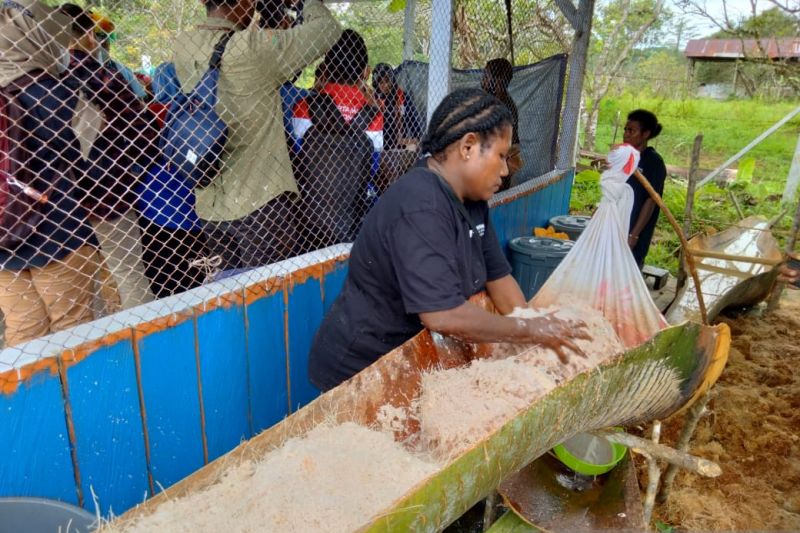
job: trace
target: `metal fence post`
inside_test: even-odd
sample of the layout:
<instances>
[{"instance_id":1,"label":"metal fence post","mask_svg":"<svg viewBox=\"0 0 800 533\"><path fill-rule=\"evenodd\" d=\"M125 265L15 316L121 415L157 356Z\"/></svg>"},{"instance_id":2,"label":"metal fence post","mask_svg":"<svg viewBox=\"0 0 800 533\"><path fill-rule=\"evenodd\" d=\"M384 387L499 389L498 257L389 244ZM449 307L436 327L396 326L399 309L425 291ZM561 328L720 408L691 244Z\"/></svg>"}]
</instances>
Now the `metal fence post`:
<instances>
[{"instance_id":1,"label":"metal fence post","mask_svg":"<svg viewBox=\"0 0 800 533\"><path fill-rule=\"evenodd\" d=\"M564 169L574 167L575 157L575 140L578 134L578 119L590 39L595 0L581 0L576 11L568 0L563 0L556 3L576 30L569 62L569 74L559 147L559 155L557 161L557 168Z\"/></svg>"},{"instance_id":2,"label":"metal fence post","mask_svg":"<svg viewBox=\"0 0 800 533\"><path fill-rule=\"evenodd\" d=\"M428 75L427 123L429 123L435 109L448 93L450 85L453 5L452 0L436 0L432 5L431 15L430 64Z\"/></svg>"}]
</instances>

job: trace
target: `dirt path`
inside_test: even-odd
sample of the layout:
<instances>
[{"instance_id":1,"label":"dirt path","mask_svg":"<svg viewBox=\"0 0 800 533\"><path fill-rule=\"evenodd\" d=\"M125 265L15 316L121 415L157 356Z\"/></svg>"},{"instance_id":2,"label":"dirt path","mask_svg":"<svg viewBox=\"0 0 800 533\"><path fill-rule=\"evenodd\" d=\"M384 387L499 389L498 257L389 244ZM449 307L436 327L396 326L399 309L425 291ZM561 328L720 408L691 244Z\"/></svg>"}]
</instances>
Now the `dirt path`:
<instances>
[{"instance_id":1,"label":"dirt path","mask_svg":"<svg viewBox=\"0 0 800 533\"><path fill-rule=\"evenodd\" d=\"M700 423L692 445L692 453L717 461L723 469L723 475L715 479L705 479L686 473L678 474L669 503L655 510L657 518L682 530L696 531L767 530L799 531L800 524L800 291L794 291L785 297L779 312L766 317L744 317L723 320L732 327L733 343L728 364L716 388L716 396L709 405L710 412ZM665 426L665 442L675 443L683 419L669 421Z\"/></svg>"}]
</instances>

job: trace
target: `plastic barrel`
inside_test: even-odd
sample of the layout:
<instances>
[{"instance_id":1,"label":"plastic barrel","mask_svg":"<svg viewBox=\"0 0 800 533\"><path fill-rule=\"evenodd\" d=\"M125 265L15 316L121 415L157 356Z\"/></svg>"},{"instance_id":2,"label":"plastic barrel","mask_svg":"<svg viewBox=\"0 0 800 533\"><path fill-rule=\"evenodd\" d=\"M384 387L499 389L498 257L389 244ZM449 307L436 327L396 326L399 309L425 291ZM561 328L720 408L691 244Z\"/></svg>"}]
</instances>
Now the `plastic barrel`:
<instances>
[{"instance_id":1,"label":"plastic barrel","mask_svg":"<svg viewBox=\"0 0 800 533\"><path fill-rule=\"evenodd\" d=\"M41 498L25 497L10 497L8 498L0 498L0 533L22 532L31 533L55 533L59 531L74 533L87 533L94 530L96 517L83 509L70 504L59 501Z\"/></svg>"},{"instance_id":2,"label":"plastic barrel","mask_svg":"<svg viewBox=\"0 0 800 533\"><path fill-rule=\"evenodd\" d=\"M590 219L588 216L568 215L562 215L551 218L548 223L558 232L567 233L570 239L574 241L577 240L586 227Z\"/></svg>"},{"instance_id":3,"label":"plastic barrel","mask_svg":"<svg viewBox=\"0 0 800 533\"><path fill-rule=\"evenodd\" d=\"M575 242L557 239L532 237L520 237L512 240L509 245L511 249L512 274L519 284L527 301L535 294L571 249Z\"/></svg>"}]
</instances>

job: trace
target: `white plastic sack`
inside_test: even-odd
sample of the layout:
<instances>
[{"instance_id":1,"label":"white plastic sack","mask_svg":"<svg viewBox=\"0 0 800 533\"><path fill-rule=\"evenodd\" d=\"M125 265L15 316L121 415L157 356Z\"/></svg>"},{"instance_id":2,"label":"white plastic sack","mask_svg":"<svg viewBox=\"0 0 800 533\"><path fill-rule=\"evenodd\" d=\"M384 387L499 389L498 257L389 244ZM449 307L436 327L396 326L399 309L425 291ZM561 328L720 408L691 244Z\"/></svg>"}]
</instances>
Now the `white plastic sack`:
<instances>
[{"instance_id":1,"label":"white plastic sack","mask_svg":"<svg viewBox=\"0 0 800 533\"><path fill-rule=\"evenodd\" d=\"M601 174L602 199L594 215L574 246L529 304L532 308L576 302L593 307L601 312L614 328L626 347L635 347L650 338L669 324L654 304L627 242L630 215L633 205L633 191L625 182L638 166L639 154L631 145L620 145L609 153L608 160L610 167Z\"/></svg>"}]
</instances>

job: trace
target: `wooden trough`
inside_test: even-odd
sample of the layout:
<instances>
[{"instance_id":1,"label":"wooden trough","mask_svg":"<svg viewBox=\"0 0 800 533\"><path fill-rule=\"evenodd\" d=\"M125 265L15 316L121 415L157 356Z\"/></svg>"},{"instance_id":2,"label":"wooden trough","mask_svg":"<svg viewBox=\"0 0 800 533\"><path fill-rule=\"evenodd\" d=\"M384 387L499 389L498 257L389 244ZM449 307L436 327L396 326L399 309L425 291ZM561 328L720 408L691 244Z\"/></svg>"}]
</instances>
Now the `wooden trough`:
<instances>
[{"instance_id":1,"label":"wooden trough","mask_svg":"<svg viewBox=\"0 0 800 533\"><path fill-rule=\"evenodd\" d=\"M453 459L385 509L375 509L373 516L365 516L360 531L437 531L443 529L496 488L502 481L560 442L579 432L619 425L634 424L665 417L685 407L705 392L718 378L726 362L730 341L729 329L724 325L709 327L690 322L664 330L644 344L574 377L524 409L495 432L486 435L473 447ZM313 427L334 417L337 422L353 421L368 426L375 424L378 410L382 405L407 406L419 393L421 375L427 371L464 365L474 358L492 358L493 344L467 344L426 330L345 383L323 395L279 424L253 438L121 517L115 525L122 526L158 509L163 502L208 488L218 480L227 466L249 459L258 459L278 447L289 438L301 436ZM416 432L419 428L410 423L394 435L399 441ZM489 310L492 304L484 294L474 300Z\"/></svg>"},{"instance_id":2,"label":"wooden trough","mask_svg":"<svg viewBox=\"0 0 800 533\"><path fill-rule=\"evenodd\" d=\"M782 254L776 240L771 234L769 221L755 216L746 218L734 226L713 235L698 235L689 241L690 249L694 257L709 321L713 321L725 308L750 306L762 301L766 298L775 282L777 271L773 267L782 261ZM666 312L668 323L675 324L688 320L700 320L700 313L694 282L690 277Z\"/></svg>"}]
</instances>

